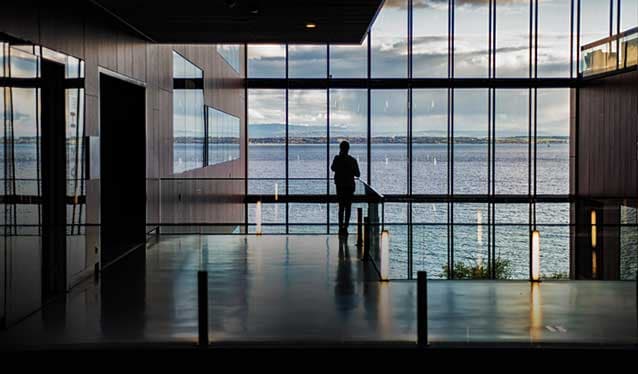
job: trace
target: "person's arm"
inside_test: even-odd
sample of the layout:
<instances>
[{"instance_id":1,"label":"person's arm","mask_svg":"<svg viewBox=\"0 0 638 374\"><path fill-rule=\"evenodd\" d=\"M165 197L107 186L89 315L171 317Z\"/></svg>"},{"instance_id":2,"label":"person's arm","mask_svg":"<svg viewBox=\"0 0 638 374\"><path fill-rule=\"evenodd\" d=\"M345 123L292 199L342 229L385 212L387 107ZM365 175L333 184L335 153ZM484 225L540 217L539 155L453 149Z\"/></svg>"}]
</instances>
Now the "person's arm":
<instances>
[{"instance_id":1,"label":"person's arm","mask_svg":"<svg viewBox=\"0 0 638 374\"><path fill-rule=\"evenodd\" d=\"M335 168L335 164L337 160L337 156L335 156L332 163L331 168L332 171L335 172L336 172Z\"/></svg>"},{"instance_id":2,"label":"person's arm","mask_svg":"<svg viewBox=\"0 0 638 374\"><path fill-rule=\"evenodd\" d=\"M360 172L357 160L353 158L354 161L355 171L354 175L358 178L360 178Z\"/></svg>"}]
</instances>

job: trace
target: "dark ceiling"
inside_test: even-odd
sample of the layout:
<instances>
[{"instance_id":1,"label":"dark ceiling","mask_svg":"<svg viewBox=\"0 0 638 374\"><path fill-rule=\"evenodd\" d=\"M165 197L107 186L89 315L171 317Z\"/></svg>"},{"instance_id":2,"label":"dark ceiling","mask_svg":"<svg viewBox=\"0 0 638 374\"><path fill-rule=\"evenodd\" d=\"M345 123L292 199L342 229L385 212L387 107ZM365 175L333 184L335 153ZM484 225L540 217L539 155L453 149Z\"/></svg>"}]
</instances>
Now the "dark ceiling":
<instances>
[{"instance_id":1,"label":"dark ceiling","mask_svg":"<svg viewBox=\"0 0 638 374\"><path fill-rule=\"evenodd\" d=\"M208 1L174 0L165 5L155 0L93 0L91 1L128 24L151 40L161 43L178 43L182 44L197 43L316 43L359 44L363 39L366 32L379 11L384 0L212 0ZM306 29L306 23L316 23L315 29Z\"/></svg>"}]
</instances>

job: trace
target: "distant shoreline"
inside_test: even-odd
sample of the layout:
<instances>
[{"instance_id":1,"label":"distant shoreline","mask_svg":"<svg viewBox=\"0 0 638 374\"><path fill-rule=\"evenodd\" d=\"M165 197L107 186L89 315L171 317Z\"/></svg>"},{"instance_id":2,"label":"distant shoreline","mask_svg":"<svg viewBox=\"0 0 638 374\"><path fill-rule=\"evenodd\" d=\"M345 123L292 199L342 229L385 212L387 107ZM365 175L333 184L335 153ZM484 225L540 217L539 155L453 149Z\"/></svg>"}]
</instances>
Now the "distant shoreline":
<instances>
[{"instance_id":1,"label":"distant shoreline","mask_svg":"<svg viewBox=\"0 0 638 374\"><path fill-rule=\"evenodd\" d=\"M448 142L448 137L415 137L411 140L413 144L441 145L446 145ZM326 144L326 137L309 137L307 138L289 138L288 144L300 145L307 144ZM371 144L407 144L407 137L376 137L371 139ZM249 144L262 145L278 145L285 144L285 138L253 138L249 140ZM526 137L502 137L495 140L495 144L531 144ZM454 144L488 144L488 138L460 137L454 138ZM537 144L568 144L569 137L537 137ZM367 144L366 138L361 138L334 137L330 139L330 144L337 144L345 138L352 144Z\"/></svg>"},{"instance_id":2,"label":"distant shoreline","mask_svg":"<svg viewBox=\"0 0 638 374\"><path fill-rule=\"evenodd\" d=\"M307 137L303 138L295 137L290 137L287 144L300 145L319 145L326 144L326 137ZM413 137L412 144L445 145L449 142L447 137ZM267 138L253 138L249 139L249 144L260 145L281 145L286 143L285 138L281 137L269 137ZM371 144L407 144L407 137L375 137L371 139ZM531 144L526 137L502 137L495 140L495 144ZM488 138L466 137L456 137L453 144L488 144ZM537 137L537 144L568 144L569 137ZM336 136L330 139L330 144L337 144L346 138L351 144L367 144L367 139L363 137L342 137ZM173 139L175 144L203 144L203 138L182 137ZM34 137L19 137L14 140L15 144L37 144L37 139ZM221 143L219 144L238 144L237 138L233 139L216 139L209 144ZM0 137L0 144L4 144L4 139Z\"/></svg>"}]
</instances>

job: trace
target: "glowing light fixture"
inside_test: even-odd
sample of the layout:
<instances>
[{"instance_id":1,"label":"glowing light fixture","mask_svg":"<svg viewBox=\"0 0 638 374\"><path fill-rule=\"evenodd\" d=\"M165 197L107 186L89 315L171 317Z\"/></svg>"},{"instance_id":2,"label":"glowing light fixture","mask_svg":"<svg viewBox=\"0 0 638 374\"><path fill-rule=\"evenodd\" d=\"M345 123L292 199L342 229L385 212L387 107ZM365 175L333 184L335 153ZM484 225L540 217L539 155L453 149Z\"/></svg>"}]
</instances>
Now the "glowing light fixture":
<instances>
[{"instance_id":1,"label":"glowing light fixture","mask_svg":"<svg viewBox=\"0 0 638 374\"><path fill-rule=\"evenodd\" d=\"M383 230L381 237L380 271L381 275L381 280L388 280L389 274L389 258L390 238L390 234L388 230Z\"/></svg>"},{"instance_id":2,"label":"glowing light fixture","mask_svg":"<svg viewBox=\"0 0 638 374\"><path fill-rule=\"evenodd\" d=\"M313 29L317 27L317 25L316 24L312 22L307 22L309 23L306 23L305 27L308 29Z\"/></svg>"},{"instance_id":3,"label":"glowing light fixture","mask_svg":"<svg viewBox=\"0 0 638 374\"><path fill-rule=\"evenodd\" d=\"M537 229L532 232L532 257L531 262L532 260L531 266L532 274L531 274L533 283L540 281L540 233Z\"/></svg>"},{"instance_id":4,"label":"glowing light fixture","mask_svg":"<svg viewBox=\"0 0 638 374\"><path fill-rule=\"evenodd\" d=\"M275 201L278 201L278 183L275 183L275 188L274 197Z\"/></svg>"},{"instance_id":5,"label":"glowing light fixture","mask_svg":"<svg viewBox=\"0 0 638 374\"><path fill-rule=\"evenodd\" d=\"M596 210L592 210L590 214L591 234L591 246L592 248L596 248L597 242L597 217Z\"/></svg>"},{"instance_id":6,"label":"glowing light fixture","mask_svg":"<svg viewBox=\"0 0 638 374\"><path fill-rule=\"evenodd\" d=\"M255 214L256 224L256 234L261 236L262 232L262 204L259 200L256 204L256 210Z\"/></svg>"},{"instance_id":7,"label":"glowing light fixture","mask_svg":"<svg viewBox=\"0 0 638 374\"><path fill-rule=\"evenodd\" d=\"M592 259L592 278L595 279L597 278L597 256L596 252L597 240L597 215L596 210L592 209L590 213L591 237Z\"/></svg>"}]
</instances>

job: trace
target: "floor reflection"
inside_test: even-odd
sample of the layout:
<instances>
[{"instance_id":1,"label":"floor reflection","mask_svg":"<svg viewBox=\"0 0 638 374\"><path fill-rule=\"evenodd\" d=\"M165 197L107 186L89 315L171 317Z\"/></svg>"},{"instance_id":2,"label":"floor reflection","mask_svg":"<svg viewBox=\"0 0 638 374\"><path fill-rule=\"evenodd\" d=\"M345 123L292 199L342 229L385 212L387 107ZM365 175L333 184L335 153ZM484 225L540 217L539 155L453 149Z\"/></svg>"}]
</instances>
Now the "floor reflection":
<instances>
[{"instance_id":1,"label":"floor reflection","mask_svg":"<svg viewBox=\"0 0 638 374\"><path fill-rule=\"evenodd\" d=\"M311 342L332 341L386 341L414 342L416 338L416 283L407 281L377 282L378 274L372 264L359 258L354 236L341 238L322 235L192 236L165 236L156 244L109 269L97 284L90 280L73 289L66 299L49 305L8 331L0 332L0 347L59 344L165 342L194 344L197 340L197 270L208 270L210 341L215 342L246 341ZM429 339L432 343L453 342L546 342L633 343L637 337L635 326L635 286L633 282L559 281L542 283L485 281L430 281L428 287Z\"/></svg>"}]
</instances>

